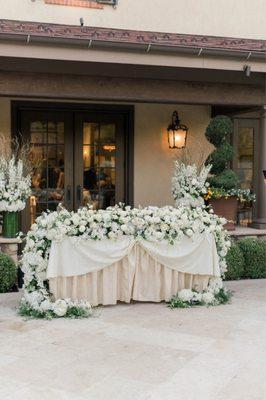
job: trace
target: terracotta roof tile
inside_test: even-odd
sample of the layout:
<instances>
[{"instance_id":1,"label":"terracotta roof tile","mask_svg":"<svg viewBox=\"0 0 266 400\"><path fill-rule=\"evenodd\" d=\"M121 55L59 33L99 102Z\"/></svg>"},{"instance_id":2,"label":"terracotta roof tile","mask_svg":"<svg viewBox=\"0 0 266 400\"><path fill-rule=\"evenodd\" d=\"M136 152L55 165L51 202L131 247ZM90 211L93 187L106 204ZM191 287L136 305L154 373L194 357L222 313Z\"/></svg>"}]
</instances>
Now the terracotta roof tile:
<instances>
[{"instance_id":1,"label":"terracotta roof tile","mask_svg":"<svg viewBox=\"0 0 266 400\"><path fill-rule=\"evenodd\" d=\"M115 43L138 44L151 44L165 46L173 46L180 47L212 49L223 50L232 50L263 53L266 52L266 40L248 39L209 36L185 34L141 31L120 29L67 25L44 23L21 21L8 20L0 19L0 36L11 35L29 35L37 37L75 39L86 41L95 40Z\"/></svg>"}]
</instances>

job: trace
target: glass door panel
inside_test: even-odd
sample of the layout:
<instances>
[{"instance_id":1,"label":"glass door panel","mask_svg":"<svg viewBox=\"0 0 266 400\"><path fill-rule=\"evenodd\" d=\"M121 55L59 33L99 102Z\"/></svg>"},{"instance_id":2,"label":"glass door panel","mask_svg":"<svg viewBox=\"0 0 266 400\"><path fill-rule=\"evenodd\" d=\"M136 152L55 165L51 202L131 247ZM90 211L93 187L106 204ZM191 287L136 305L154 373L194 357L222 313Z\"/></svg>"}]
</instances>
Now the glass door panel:
<instances>
[{"instance_id":1,"label":"glass door panel","mask_svg":"<svg viewBox=\"0 0 266 400\"><path fill-rule=\"evenodd\" d=\"M239 127L237 134L238 135L237 142L237 149L236 153L237 161L237 172L240 182L241 188L248 189L252 189L253 185L253 175L254 153L254 129L251 127Z\"/></svg>"},{"instance_id":2,"label":"glass door panel","mask_svg":"<svg viewBox=\"0 0 266 400\"><path fill-rule=\"evenodd\" d=\"M30 201L31 203L30 218L31 224L42 211L48 209L52 211L56 210L58 204L64 202L64 189L65 185L64 178L64 171L65 161L63 144L58 144L64 142L64 124L60 123L60 130L58 130L56 122L50 121L34 121L30 123L30 144L31 148L30 155L34 166L32 178L32 193ZM36 142L37 137L35 127L40 126L42 127L40 131L42 142Z\"/></svg>"},{"instance_id":3,"label":"glass door panel","mask_svg":"<svg viewBox=\"0 0 266 400\"><path fill-rule=\"evenodd\" d=\"M49 112L23 112L21 120L21 130L24 137L30 145L30 157L32 164L32 192L26 213L24 226L32 224L41 213L47 210L55 211L60 203L72 209L71 198L71 182L70 163L73 157L69 152L69 144L72 140L69 134L70 125L67 117L63 113ZM66 187L67 189L67 197L66 194Z\"/></svg>"},{"instance_id":4,"label":"glass door panel","mask_svg":"<svg viewBox=\"0 0 266 400\"><path fill-rule=\"evenodd\" d=\"M234 119L234 127L233 142L235 154L234 153L233 167L238 176L241 189L250 189L256 193L256 182L255 175L257 167L257 161L254 156L255 152L255 147L258 140L257 136L258 134L258 122L253 119ZM246 226L252 222L252 212L253 214L252 204L241 203L239 206L238 215L238 222L242 225Z\"/></svg>"},{"instance_id":5,"label":"glass door panel","mask_svg":"<svg viewBox=\"0 0 266 400\"><path fill-rule=\"evenodd\" d=\"M115 176L116 156L115 133L116 125L112 124L107 125L98 123L83 122L83 196L82 205L91 205L95 208L107 208L107 207L115 204Z\"/></svg>"},{"instance_id":6,"label":"glass door panel","mask_svg":"<svg viewBox=\"0 0 266 400\"><path fill-rule=\"evenodd\" d=\"M83 157L82 164L78 162L75 175L77 182L77 190L81 190L82 199L77 198L77 207L80 205L90 205L97 209L104 209L115 204L119 201L125 201L123 196L124 174L124 165L123 118L120 116L112 115L108 116L104 115L80 115L77 120L77 127L76 132L80 131L81 135L80 139L75 141L77 145L76 159L78 160L81 149Z\"/></svg>"}]
</instances>

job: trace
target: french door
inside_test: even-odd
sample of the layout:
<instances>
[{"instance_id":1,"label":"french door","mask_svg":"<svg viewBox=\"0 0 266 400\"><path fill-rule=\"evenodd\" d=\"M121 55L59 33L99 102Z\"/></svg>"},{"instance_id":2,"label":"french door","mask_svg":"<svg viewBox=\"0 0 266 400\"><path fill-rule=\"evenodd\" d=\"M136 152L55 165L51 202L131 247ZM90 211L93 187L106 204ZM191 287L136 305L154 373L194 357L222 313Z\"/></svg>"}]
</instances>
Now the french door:
<instances>
[{"instance_id":1,"label":"french door","mask_svg":"<svg viewBox=\"0 0 266 400\"><path fill-rule=\"evenodd\" d=\"M119 202L130 203L128 187L130 183L128 163L130 157L126 157L129 142L128 121L128 114L119 111L113 112L101 110L92 111L88 110L81 110L21 109L19 113L16 132L20 134L23 140L30 144L30 160L33 167L32 178L32 194L22 217L22 230L27 231L38 215L47 210L55 211L60 203L69 210L76 210L83 205L90 205L97 209L111 206Z\"/></svg>"}]
</instances>

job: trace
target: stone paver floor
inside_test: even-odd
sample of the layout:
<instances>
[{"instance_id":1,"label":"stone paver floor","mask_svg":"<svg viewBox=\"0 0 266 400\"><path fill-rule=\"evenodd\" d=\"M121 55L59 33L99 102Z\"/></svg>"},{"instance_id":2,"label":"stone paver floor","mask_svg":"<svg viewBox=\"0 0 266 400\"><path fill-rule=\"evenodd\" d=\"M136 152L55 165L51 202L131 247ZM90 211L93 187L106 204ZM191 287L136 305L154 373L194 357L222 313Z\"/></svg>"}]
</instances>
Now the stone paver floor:
<instances>
[{"instance_id":1,"label":"stone paver floor","mask_svg":"<svg viewBox=\"0 0 266 400\"><path fill-rule=\"evenodd\" d=\"M24 320L16 315L15 310L20 294L12 294L0 295L0 400L183 400L266 400L266 280L249 281L231 282L226 285L235 291L231 304L217 307L171 310L163 304L139 303L127 305L122 304L103 308L99 317L86 320Z\"/></svg>"}]
</instances>

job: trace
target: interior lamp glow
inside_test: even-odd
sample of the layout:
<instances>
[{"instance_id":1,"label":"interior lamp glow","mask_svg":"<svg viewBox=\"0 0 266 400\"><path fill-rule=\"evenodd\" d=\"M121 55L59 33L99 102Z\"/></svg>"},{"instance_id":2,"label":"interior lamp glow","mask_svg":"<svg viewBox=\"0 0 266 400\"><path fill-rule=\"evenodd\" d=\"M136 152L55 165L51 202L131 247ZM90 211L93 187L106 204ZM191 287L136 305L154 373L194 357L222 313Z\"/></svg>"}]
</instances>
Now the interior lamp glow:
<instances>
[{"instance_id":1,"label":"interior lamp glow","mask_svg":"<svg viewBox=\"0 0 266 400\"><path fill-rule=\"evenodd\" d=\"M188 128L187 126L180 123L181 122L178 116L178 115L177 111L174 111L172 117L172 121L169 125L167 130L168 134L168 140L169 148L172 149L181 149L186 147L186 143L187 137Z\"/></svg>"}]
</instances>

